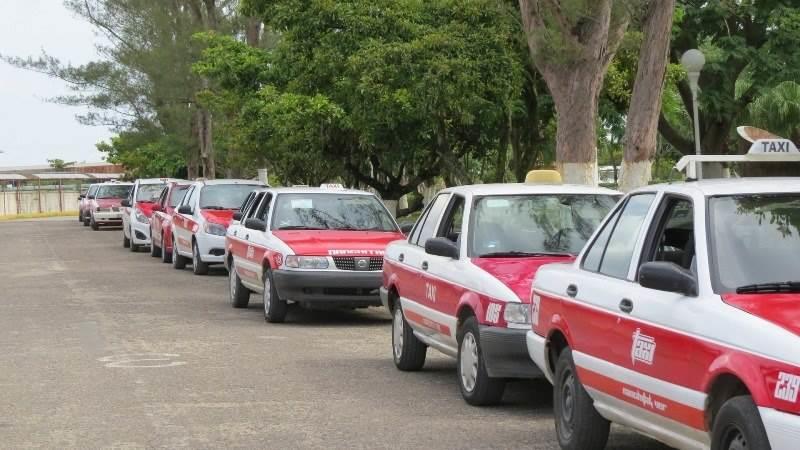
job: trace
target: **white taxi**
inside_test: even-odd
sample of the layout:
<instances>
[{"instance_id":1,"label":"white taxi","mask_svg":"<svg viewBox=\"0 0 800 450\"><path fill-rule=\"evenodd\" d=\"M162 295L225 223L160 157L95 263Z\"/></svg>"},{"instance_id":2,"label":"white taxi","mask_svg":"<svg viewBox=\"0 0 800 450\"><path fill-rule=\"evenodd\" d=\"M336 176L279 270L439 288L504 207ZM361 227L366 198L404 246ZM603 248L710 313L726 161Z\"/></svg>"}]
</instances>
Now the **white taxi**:
<instances>
[{"instance_id":1,"label":"white taxi","mask_svg":"<svg viewBox=\"0 0 800 450\"><path fill-rule=\"evenodd\" d=\"M565 449L600 449L605 447L611 422L623 424L678 448L746 449L792 450L800 445L800 300L800 180L785 178L750 178L705 180L645 187L629 193L604 222L574 263L544 266L537 272L532 289L532 329L526 337L530 357L554 385L554 415L559 444ZM690 157L690 176L695 175L694 161L767 161L770 157L752 155ZM787 160L800 161L796 152Z\"/></svg>"},{"instance_id":2,"label":"white taxi","mask_svg":"<svg viewBox=\"0 0 800 450\"><path fill-rule=\"evenodd\" d=\"M154 178L152 179L137 179L134 183L133 187L126 199L122 201L122 215L123 247L128 248L133 252L138 251L140 247L151 245L150 236L150 219L153 214L163 187L170 180L165 178Z\"/></svg>"},{"instance_id":3,"label":"white taxi","mask_svg":"<svg viewBox=\"0 0 800 450\"><path fill-rule=\"evenodd\" d=\"M247 307L251 292L262 294L265 319L270 322L284 322L290 302L308 308L352 308L380 306L379 291L384 250L390 242L404 238L397 224L381 201L371 192L345 189L338 185L325 185L319 188L300 187L257 190L249 196L240 213L235 216L226 236L226 263L229 271L230 297L234 307Z\"/></svg>"},{"instance_id":4,"label":"white taxi","mask_svg":"<svg viewBox=\"0 0 800 450\"><path fill-rule=\"evenodd\" d=\"M501 401L507 379L539 378L543 375L527 357L525 334L529 328L530 286L534 274L541 265L554 262L567 263L572 260L621 195L609 189L561 184L559 173L551 171L532 171L526 184L506 184L461 186L443 190L432 200L406 240L393 243L386 248L381 297L393 315L392 352L397 369L408 371L418 370L423 367L429 346L457 359L458 380L463 398L472 405L486 405Z\"/></svg>"}]
</instances>

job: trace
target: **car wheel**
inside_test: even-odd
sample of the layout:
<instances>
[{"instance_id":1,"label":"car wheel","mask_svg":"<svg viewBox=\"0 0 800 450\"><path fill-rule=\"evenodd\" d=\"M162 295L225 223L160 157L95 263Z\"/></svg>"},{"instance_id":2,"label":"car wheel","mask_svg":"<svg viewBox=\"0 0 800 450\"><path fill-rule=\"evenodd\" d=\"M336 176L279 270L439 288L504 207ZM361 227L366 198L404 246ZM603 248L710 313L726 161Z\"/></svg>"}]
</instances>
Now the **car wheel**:
<instances>
[{"instance_id":1,"label":"car wheel","mask_svg":"<svg viewBox=\"0 0 800 450\"><path fill-rule=\"evenodd\" d=\"M769 441L757 407L750 396L746 395L731 398L722 405L713 423L711 450L742 450L765 449L770 448Z\"/></svg>"},{"instance_id":2,"label":"car wheel","mask_svg":"<svg viewBox=\"0 0 800 450\"><path fill-rule=\"evenodd\" d=\"M79 211L79 216L78 218L79 222L83 223L84 219L83 218L83 212L81 211Z\"/></svg>"},{"instance_id":3,"label":"car wheel","mask_svg":"<svg viewBox=\"0 0 800 450\"><path fill-rule=\"evenodd\" d=\"M480 335L477 320L473 317L468 317L460 327L457 340L459 345L457 365L458 379L462 395L466 402L475 406L481 406L499 403L502 398L505 387L505 379L491 378L487 373L480 343Z\"/></svg>"},{"instance_id":4,"label":"car wheel","mask_svg":"<svg viewBox=\"0 0 800 450\"><path fill-rule=\"evenodd\" d=\"M154 235L151 228L151 238L150 253L151 257L155 258L160 257L162 252L160 247L156 246L152 237L154 236ZM162 244L163 246L163 241Z\"/></svg>"},{"instance_id":5,"label":"car wheel","mask_svg":"<svg viewBox=\"0 0 800 450\"><path fill-rule=\"evenodd\" d=\"M123 248L129 248L131 243L131 242L129 238L125 233L124 228L123 230Z\"/></svg>"},{"instance_id":6,"label":"car wheel","mask_svg":"<svg viewBox=\"0 0 800 450\"><path fill-rule=\"evenodd\" d=\"M130 245L129 247L131 252L135 252L134 253L139 251L140 245L134 243L133 238L134 234L132 228L129 231L130 241Z\"/></svg>"},{"instance_id":7,"label":"car wheel","mask_svg":"<svg viewBox=\"0 0 800 450\"><path fill-rule=\"evenodd\" d=\"M162 234L162 238L161 259L163 263L171 263L172 261L172 252L170 252L166 251L165 240L166 236Z\"/></svg>"},{"instance_id":8,"label":"car wheel","mask_svg":"<svg viewBox=\"0 0 800 450\"><path fill-rule=\"evenodd\" d=\"M84 215L83 221L83 225L86 227L88 227L90 224L89 218L85 216Z\"/></svg>"},{"instance_id":9,"label":"car wheel","mask_svg":"<svg viewBox=\"0 0 800 450\"><path fill-rule=\"evenodd\" d=\"M232 260L229 269L229 292L233 308L245 308L248 306L251 292L242 284L233 262Z\"/></svg>"},{"instance_id":10,"label":"car wheel","mask_svg":"<svg viewBox=\"0 0 800 450\"><path fill-rule=\"evenodd\" d=\"M597 412L593 405L593 401L579 381L570 349L566 347L561 353L556 364L554 389L554 413L557 436L561 448L568 450L578 450L605 449L611 424Z\"/></svg>"},{"instance_id":11,"label":"car wheel","mask_svg":"<svg viewBox=\"0 0 800 450\"><path fill-rule=\"evenodd\" d=\"M414 335L413 330L406 320L399 299L397 299L393 314L392 331L392 345L394 362L397 368L402 371L418 371L424 366L427 350L427 346L423 343Z\"/></svg>"},{"instance_id":12,"label":"car wheel","mask_svg":"<svg viewBox=\"0 0 800 450\"><path fill-rule=\"evenodd\" d=\"M286 301L279 298L273 279L271 270L267 268L264 277L263 301L265 321L272 323L280 323L284 322L288 309L288 305Z\"/></svg>"},{"instance_id":13,"label":"car wheel","mask_svg":"<svg viewBox=\"0 0 800 450\"><path fill-rule=\"evenodd\" d=\"M192 254L193 273L196 275L204 275L208 274L209 267L208 264L204 263L201 258L199 249L197 243L193 241Z\"/></svg>"},{"instance_id":14,"label":"car wheel","mask_svg":"<svg viewBox=\"0 0 800 450\"><path fill-rule=\"evenodd\" d=\"M174 269L181 270L185 268L187 261L186 257L183 256L178 253L177 242L174 234L172 240L173 241L172 252L172 264Z\"/></svg>"},{"instance_id":15,"label":"car wheel","mask_svg":"<svg viewBox=\"0 0 800 450\"><path fill-rule=\"evenodd\" d=\"M95 220L93 214L90 218L90 224L91 228L93 231L97 231L99 230L99 226L97 222Z\"/></svg>"}]
</instances>

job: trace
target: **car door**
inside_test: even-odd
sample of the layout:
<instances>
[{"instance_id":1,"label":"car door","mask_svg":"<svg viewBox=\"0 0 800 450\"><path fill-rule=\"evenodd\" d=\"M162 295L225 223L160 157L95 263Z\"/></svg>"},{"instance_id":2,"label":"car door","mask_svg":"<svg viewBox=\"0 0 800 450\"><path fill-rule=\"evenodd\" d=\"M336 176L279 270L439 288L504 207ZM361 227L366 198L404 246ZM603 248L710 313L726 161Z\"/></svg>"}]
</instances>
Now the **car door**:
<instances>
[{"instance_id":1,"label":"car door","mask_svg":"<svg viewBox=\"0 0 800 450\"><path fill-rule=\"evenodd\" d=\"M173 220L173 227L175 239L172 245L176 246L178 252L184 256L191 256L192 229L194 225L194 221L191 214L184 214L179 211L181 206L189 206L194 210L194 201L199 191L199 185L192 186L175 212Z\"/></svg>"},{"instance_id":2,"label":"car door","mask_svg":"<svg viewBox=\"0 0 800 450\"><path fill-rule=\"evenodd\" d=\"M261 274L262 270L260 262L262 261L264 250L262 232L257 230L246 228L243 224L250 219L261 219L262 213L267 207L262 203L269 202L266 192L258 192L254 197L252 202L245 215L243 215L241 224L237 231L239 242L237 254L237 268L240 278L245 285L252 288L257 286L261 287Z\"/></svg>"},{"instance_id":3,"label":"car door","mask_svg":"<svg viewBox=\"0 0 800 450\"><path fill-rule=\"evenodd\" d=\"M135 184L133 188L131 188L128 195L126 199L130 206L123 206L120 208L122 219L123 229L123 233L130 238L133 238L129 235L130 227L130 223L132 211L132 208L134 204L135 194L135 189L137 185Z\"/></svg>"},{"instance_id":4,"label":"car door","mask_svg":"<svg viewBox=\"0 0 800 450\"><path fill-rule=\"evenodd\" d=\"M168 199L172 188L174 187L168 185L163 188L157 203L158 207L154 213L151 220L151 240L154 245L163 248L162 235L163 222L166 212L168 204Z\"/></svg>"}]
</instances>

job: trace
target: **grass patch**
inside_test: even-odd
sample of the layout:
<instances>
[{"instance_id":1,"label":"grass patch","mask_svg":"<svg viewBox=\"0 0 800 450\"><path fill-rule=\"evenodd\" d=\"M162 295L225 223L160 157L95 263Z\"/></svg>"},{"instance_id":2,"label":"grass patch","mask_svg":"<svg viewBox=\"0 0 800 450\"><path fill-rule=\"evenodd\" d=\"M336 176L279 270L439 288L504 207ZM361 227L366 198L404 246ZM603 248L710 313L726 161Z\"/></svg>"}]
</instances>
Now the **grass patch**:
<instances>
[{"instance_id":1,"label":"grass patch","mask_svg":"<svg viewBox=\"0 0 800 450\"><path fill-rule=\"evenodd\" d=\"M0 215L0 222L4 221L8 221L28 219L46 218L59 217L67 217L74 216L77 221L78 211L65 211L63 212L54 212L30 213L15 215Z\"/></svg>"}]
</instances>

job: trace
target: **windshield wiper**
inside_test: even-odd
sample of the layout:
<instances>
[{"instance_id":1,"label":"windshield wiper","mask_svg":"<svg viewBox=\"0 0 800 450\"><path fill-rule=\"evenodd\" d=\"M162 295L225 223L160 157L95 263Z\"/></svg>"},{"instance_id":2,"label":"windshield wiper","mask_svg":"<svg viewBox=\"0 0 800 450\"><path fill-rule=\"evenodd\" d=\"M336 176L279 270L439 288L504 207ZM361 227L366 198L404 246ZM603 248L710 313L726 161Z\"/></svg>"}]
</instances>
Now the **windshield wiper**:
<instances>
[{"instance_id":1,"label":"windshield wiper","mask_svg":"<svg viewBox=\"0 0 800 450\"><path fill-rule=\"evenodd\" d=\"M292 226L283 226L278 228L278 230L324 230L329 228L316 227L301 225L294 225Z\"/></svg>"},{"instance_id":2,"label":"windshield wiper","mask_svg":"<svg viewBox=\"0 0 800 450\"><path fill-rule=\"evenodd\" d=\"M343 226L341 227L336 227L332 228L333 230L346 231L388 231L380 227L361 228L349 226Z\"/></svg>"},{"instance_id":3,"label":"windshield wiper","mask_svg":"<svg viewBox=\"0 0 800 450\"><path fill-rule=\"evenodd\" d=\"M789 281L787 282L780 282L760 283L741 286L736 289L736 293L740 294L747 293L777 293L800 292L800 281Z\"/></svg>"},{"instance_id":4,"label":"windshield wiper","mask_svg":"<svg viewBox=\"0 0 800 450\"><path fill-rule=\"evenodd\" d=\"M213 205L211 206L201 206L200 210L201 209L214 210L223 210L234 209L221 206L217 206Z\"/></svg>"},{"instance_id":5,"label":"windshield wiper","mask_svg":"<svg viewBox=\"0 0 800 450\"><path fill-rule=\"evenodd\" d=\"M482 254L478 256L482 258L489 257L487 258L496 257L563 257L569 257L574 256L568 253L550 252L533 252L511 251L507 251L505 252L494 252Z\"/></svg>"}]
</instances>

